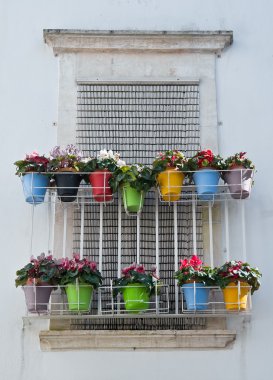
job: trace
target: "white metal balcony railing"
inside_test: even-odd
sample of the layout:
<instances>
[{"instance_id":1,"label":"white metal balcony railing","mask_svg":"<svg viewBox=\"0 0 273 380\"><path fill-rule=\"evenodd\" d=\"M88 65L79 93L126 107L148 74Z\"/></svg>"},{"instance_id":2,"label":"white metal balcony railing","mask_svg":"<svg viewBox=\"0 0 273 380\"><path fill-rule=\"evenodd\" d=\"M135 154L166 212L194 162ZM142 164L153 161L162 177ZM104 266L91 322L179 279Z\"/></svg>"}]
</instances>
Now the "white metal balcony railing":
<instances>
[{"instance_id":1,"label":"white metal balcony railing","mask_svg":"<svg viewBox=\"0 0 273 380\"><path fill-rule=\"evenodd\" d=\"M142 301L142 310L132 308L129 310L126 309L126 302L120 294L114 299L113 294L114 286L103 286L97 290L98 300L98 308L92 307L92 295L87 305L85 300L81 301L80 291L80 287L76 284L77 293L74 301L68 300L65 290L66 286L49 286L33 285L25 286L24 289L30 291L26 297L26 316L58 319L59 318L86 318L95 319L103 317L120 317L127 318L157 316L164 317L177 316L175 317L203 316L216 317L230 315L235 315L239 313L246 315L251 311L252 305L250 290L249 286L241 285L239 281L238 285L232 287L236 292L237 298L224 302L222 291L219 287L215 286L202 287L202 290L207 290L209 295L208 300L199 300L197 293L201 288L198 283L193 283L193 291L192 298L188 301L184 289L180 288L179 305L179 309L177 314L169 314L169 292L168 285L160 285L157 296L152 296L149 301ZM44 289L49 289L50 293L50 302L46 302L41 292ZM130 299L130 302L139 302L139 300ZM241 298L242 293L245 298ZM84 285L79 286L84 287Z\"/></svg>"},{"instance_id":2,"label":"white metal balcony railing","mask_svg":"<svg viewBox=\"0 0 273 380\"><path fill-rule=\"evenodd\" d=\"M177 216L179 204L191 205L192 215L192 239L193 253L197 253L197 244L196 215L199 209L206 210L208 230L207 232L209 265L213 267L215 266L213 208L219 204L221 212L221 223L224 241L222 252L226 254L222 257L223 261L233 258L230 246L230 205L235 205L232 209L232 218L235 211L240 222L241 237L240 260L246 261L245 205L245 199L237 199L245 196L242 191L241 196L236 193L237 200L233 198L227 185L220 178L220 183L216 187L216 192L205 199L200 198L194 185L183 185L182 192L178 199L173 202L164 200L160 191L154 188L155 232L155 265L160 276L160 256L159 225L159 202L173 209L173 216L174 271L178 270L179 255L178 248L178 229ZM47 189L44 203L48 213L49 226L48 233L48 251L54 252L54 232L56 205L62 209L63 219L62 254L63 258L69 255L66 248L67 236L68 214L69 207L77 207L80 213L80 238L79 251L81 259L84 254L85 222L85 213L87 205L98 204L100 217L99 236L98 269L103 273L103 262L104 258L103 245L104 221L103 216L105 207L111 203L116 203L118 208L117 227L117 277L121 276L122 254L122 194L119 192L109 199L98 202L94 199L90 185L81 183L76 197L73 202L61 202L58 196L56 187L50 186ZM210 299L205 310L198 308L191 310L185 309L185 303L178 287L175 286L175 315L199 314L216 315L230 313L225 307L219 288L213 287L210 291ZM111 298L112 286L103 286L98 292L97 316L105 315L127 315L122 299L115 300ZM168 284L163 285L164 292L163 301L157 298L149 304L149 308L145 311L145 315L152 314L169 314L169 295ZM64 296L56 302L52 301L47 311L44 315L57 315L61 316L72 314L67 309L67 302ZM141 251L140 247L141 235L141 212L128 214L136 219L136 249L135 258L136 263L141 263ZM36 206L33 202L32 213L31 246L30 250L33 254L33 231ZM245 311L249 311L251 307L251 299L250 297ZM237 185L242 186L243 178L242 170L240 175L241 179ZM253 171L251 171L250 186L253 180ZM104 188L109 188L104 180ZM103 298L108 294L108 302ZM89 312L81 314L95 315ZM56 291L52 292L52 300ZM32 185L32 190L36 189Z\"/></svg>"}]
</instances>

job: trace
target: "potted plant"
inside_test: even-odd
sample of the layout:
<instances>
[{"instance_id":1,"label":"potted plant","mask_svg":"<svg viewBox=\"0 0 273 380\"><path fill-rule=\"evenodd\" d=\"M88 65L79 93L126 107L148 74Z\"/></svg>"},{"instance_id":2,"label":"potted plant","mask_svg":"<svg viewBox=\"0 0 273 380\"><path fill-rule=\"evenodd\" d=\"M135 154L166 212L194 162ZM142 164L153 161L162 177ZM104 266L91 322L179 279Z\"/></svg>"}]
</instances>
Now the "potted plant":
<instances>
[{"instance_id":1,"label":"potted plant","mask_svg":"<svg viewBox=\"0 0 273 380\"><path fill-rule=\"evenodd\" d=\"M209 294L209 290L208 286L212 286L215 285L215 271L211 267L207 266L203 266L202 262L197 255L193 255L190 260L187 259L181 260L181 264L179 270L175 272L174 276L178 281L178 286L181 286L181 289L185 297L187 308L187 310L206 310L208 307Z\"/></svg>"},{"instance_id":2,"label":"potted plant","mask_svg":"<svg viewBox=\"0 0 273 380\"><path fill-rule=\"evenodd\" d=\"M220 179L220 172L223 167L223 160L220 155L216 155L210 150L204 150L197 153L192 157L188 161L189 169L194 172L192 175L199 199L204 200L212 200L214 196L217 192L219 179Z\"/></svg>"},{"instance_id":3,"label":"potted plant","mask_svg":"<svg viewBox=\"0 0 273 380\"><path fill-rule=\"evenodd\" d=\"M139 265L133 262L130 266L122 269L122 276L118 278L113 281L113 294L114 298L117 297L118 293L122 293L125 304L125 308L128 312L133 313L138 313L147 310L149 306L151 296L156 293L157 286L161 287L160 286L158 281L159 279L156 273L156 268L153 268L150 272L146 273L146 271L143 265Z\"/></svg>"},{"instance_id":4,"label":"potted plant","mask_svg":"<svg viewBox=\"0 0 273 380\"><path fill-rule=\"evenodd\" d=\"M243 199L247 198L250 194L253 181L253 176L255 168L254 164L249 159L245 157L246 152L239 152L241 153L236 153L232 156L228 157L224 162L224 168L223 177L224 181L228 184L229 190L232 198L237 199Z\"/></svg>"},{"instance_id":5,"label":"potted plant","mask_svg":"<svg viewBox=\"0 0 273 380\"><path fill-rule=\"evenodd\" d=\"M167 150L166 152L160 153L156 158L153 163L153 169L156 175L157 182L160 188L160 192L164 201L172 202L173 201L179 200L182 189L183 182L185 177L185 173L184 173L187 169L187 160L183 153L177 150Z\"/></svg>"},{"instance_id":6,"label":"potted plant","mask_svg":"<svg viewBox=\"0 0 273 380\"><path fill-rule=\"evenodd\" d=\"M98 202L107 202L113 200L113 191L109 182L110 178L112 178L112 174L117 168L117 167L125 165L124 161L120 160L120 155L117 153L114 154L112 150L101 150L96 158L91 158L85 159L85 163L83 171L87 172L91 172L89 176L89 180L92 187L92 192L94 199Z\"/></svg>"},{"instance_id":7,"label":"potted plant","mask_svg":"<svg viewBox=\"0 0 273 380\"><path fill-rule=\"evenodd\" d=\"M142 208L144 203L145 193L149 191L154 185L155 181L152 169L147 166L134 164L136 165L125 165L118 168L113 174L113 178L110 179L110 183L115 192L119 186L122 190L123 202L125 209L129 212L135 213L140 212Z\"/></svg>"},{"instance_id":8,"label":"potted plant","mask_svg":"<svg viewBox=\"0 0 273 380\"><path fill-rule=\"evenodd\" d=\"M48 166L50 171L54 172L54 178L57 188L57 193L62 202L72 202L76 199L78 191L79 186L82 178L79 173L83 167L81 152L73 144L69 144L63 149L59 146L55 146L50 153L50 160Z\"/></svg>"},{"instance_id":9,"label":"potted plant","mask_svg":"<svg viewBox=\"0 0 273 380\"><path fill-rule=\"evenodd\" d=\"M16 165L16 174L21 178L26 202L33 204L38 204L43 202L49 182L49 176L45 174L49 160L43 155L41 155L35 151L30 154L26 154L25 159L21 160L15 162L14 165Z\"/></svg>"},{"instance_id":10,"label":"potted plant","mask_svg":"<svg viewBox=\"0 0 273 380\"><path fill-rule=\"evenodd\" d=\"M101 274L97 269L96 263L85 258L80 260L80 254L73 254L73 259L65 258L61 259L58 264L60 279L60 285L64 286L68 302L68 309L71 311L89 311L92 300L93 290L98 288L102 283L102 278Z\"/></svg>"},{"instance_id":11,"label":"potted plant","mask_svg":"<svg viewBox=\"0 0 273 380\"><path fill-rule=\"evenodd\" d=\"M54 288L58 283L58 268L56 263L51 254L47 256L43 253L37 257L31 256L30 262L16 272L17 277L15 280L16 287L21 286L25 294L25 298L28 312L33 313L46 313L48 310L48 305L51 293Z\"/></svg>"},{"instance_id":12,"label":"potted plant","mask_svg":"<svg viewBox=\"0 0 273 380\"><path fill-rule=\"evenodd\" d=\"M227 262L219 268L216 268L216 281L218 285L222 288L225 304L227 310L245 310L247 306L247 300L249 292L252 294L259 289L260 285L260 280L261 274L257 268L252 268L249 264L245 262L232 260Z\"/></svg>"}]
</instances>

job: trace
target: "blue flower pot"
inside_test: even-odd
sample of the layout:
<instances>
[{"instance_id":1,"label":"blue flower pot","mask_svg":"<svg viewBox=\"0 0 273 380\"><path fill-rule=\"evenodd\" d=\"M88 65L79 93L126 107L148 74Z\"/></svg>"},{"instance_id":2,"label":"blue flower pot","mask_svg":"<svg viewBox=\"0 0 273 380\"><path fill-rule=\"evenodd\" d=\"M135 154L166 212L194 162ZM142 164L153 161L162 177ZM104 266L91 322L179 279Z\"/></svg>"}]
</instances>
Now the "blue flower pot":
<instances>
[{"instance_id":1,"label":"blue flower pot","mask_svg":"<svg viewBox=\"0 0 273 380\"><path fill-rule=\"evenodd\" d=\"M182 290L184 294L184 296L186 300L187 310L207 310L208 308L209 292L210 288L205 288L203 283L187 283L182 285Z\"/></svg>"},{"instance_id":2,"label":"blue flower pot","mask_svg":"<svg viewBox=\"0 0 273 380\"><path fill-rule=\"evenodd\" d=\"M43 202L44 202L44 198L46 193L47 188L49 185L49 178L45 175L38 173L30 173L22 176L22 184L26 202L30 203L31 204L39 204Z\"/></svg>"},{"instance_id":3,"label":"blue flower pot","mask_svg":"<svg viewBox=\"0 0 273 380\"><path fill-rule=\"evenodd\" d=\"M213 200L214 194L218 193L217 192L219 179L220 178L220 174L217 170L211 169L201 169L193 174L193 179L196 186L196 190L198 195L198 198L202 200Z\"/></svg>"}]
</instances>

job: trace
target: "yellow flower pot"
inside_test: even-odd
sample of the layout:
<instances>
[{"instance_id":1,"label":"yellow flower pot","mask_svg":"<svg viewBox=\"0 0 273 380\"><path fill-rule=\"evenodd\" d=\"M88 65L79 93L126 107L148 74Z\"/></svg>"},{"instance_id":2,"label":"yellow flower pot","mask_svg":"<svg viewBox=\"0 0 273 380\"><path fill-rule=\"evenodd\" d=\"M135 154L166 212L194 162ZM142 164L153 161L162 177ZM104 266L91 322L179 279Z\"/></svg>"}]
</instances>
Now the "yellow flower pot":
<instances>
[{"instance_id":1,"label":"yellow flower pot","mask_svg":"<svg viewBox=\"0 0 273 380\"><path fill-rule=\"evenodd\" d=\"M175 169L176 168L168 168L163 172L162 172L157 176L157 180L163 200L166 201L170 202L179 200L182 189L183 182L185 177L184 173Z\"/></svg>"},{"instance_id":2,"label":"yellow flower pot","mask_svg":"<svg viewBox=\"0 0 273 380\"><path fill-rule=\"evenodd\" d=\"M247 300L249 291L251 290L251 286L248 283L244 282L240 282L240 286L234 282L231 282L226 288L222 289L224 298L225 306L227 310L245 310L247 305Z\"/></svg>"}]
</instances>

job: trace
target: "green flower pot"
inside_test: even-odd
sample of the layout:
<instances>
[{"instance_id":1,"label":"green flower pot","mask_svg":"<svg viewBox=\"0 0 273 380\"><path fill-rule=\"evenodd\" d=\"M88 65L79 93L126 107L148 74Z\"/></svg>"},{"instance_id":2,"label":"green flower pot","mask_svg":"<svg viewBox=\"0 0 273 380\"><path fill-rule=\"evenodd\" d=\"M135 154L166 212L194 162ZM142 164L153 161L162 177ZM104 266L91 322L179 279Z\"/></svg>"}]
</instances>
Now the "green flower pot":
<instances>
[{"instance_id":1,"label":"green flower pot","mask_svg":"<svg viewBox=\"0 0 273 380\"><path fill-rule=\"evenodd\" d=\"M88 284L81 284L77 286L76 284L68 284L65 289L67 297L68 303L68 309L71 311L89 311L92 300L93 290L93 286Z\"/></svg>"},{"instance_id":2,"label":"green flower pot","mask_svg":"<svg viewBox=\"0 0 273 380\"><path fill-rule=\"evenodd\" d=\"M142 209L144 202L144 193L143 191L139 191L132 187L128 184L127 184L122 187L123 202L124 206L127 211L132 212L138 212Z\"/></svg>"},{"instance_id":3,"label":"green flower pot","mask_svg":"<svg viewBox=\"0 0 273 380\"><path fill-rule=\"evenodd\" d=\"M150 296L149 297L149 292L145 286L141 284L137 283L131 283L133 284L128 284L122 291L125 304L125 308L128 312L133 313L139 313L139 312L147 310L149 306Z\"/></svg>"}]
</instances>

